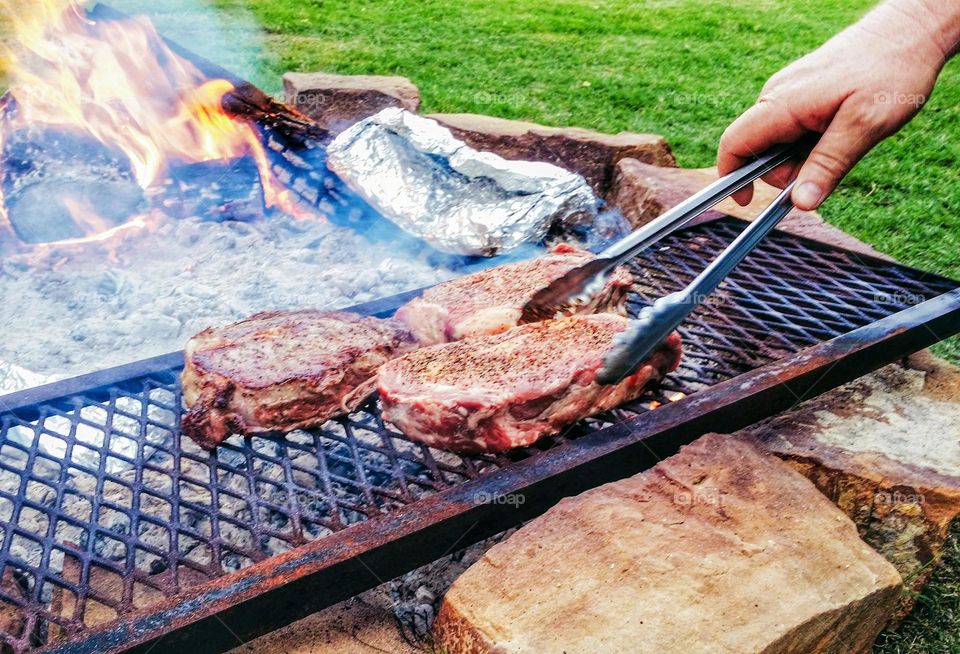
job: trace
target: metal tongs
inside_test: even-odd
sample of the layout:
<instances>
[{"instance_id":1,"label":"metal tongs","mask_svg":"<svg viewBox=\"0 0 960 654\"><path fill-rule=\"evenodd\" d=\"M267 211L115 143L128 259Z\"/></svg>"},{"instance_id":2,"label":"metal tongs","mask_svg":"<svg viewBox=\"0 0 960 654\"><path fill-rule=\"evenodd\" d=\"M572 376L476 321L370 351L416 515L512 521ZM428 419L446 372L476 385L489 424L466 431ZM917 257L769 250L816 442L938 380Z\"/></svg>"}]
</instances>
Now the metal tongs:
<instances>
[{"instance_id":1,"label":"metal tongs","mask_svg":"<svg viewBox=\"0 0 960 654\"><path fill-rule=\"evenodd\" d=\"M603 288L608 273L669 234L686 225L719 202L794 157L806 151L805 147L791 144L775 147L739 169L721 178L601 253L597 258L565 274L534 295L522 310L522 321L533 322L551 318L587 301ZM622 334L618 336L597 377L600 384L618 383L631 374L651 353L700 304L779 222L794 207L789 197L793 188L792 182L777 197L710 265L683 290L658 299L654 304L643 309Z\"/></svg>"}]
</instances>

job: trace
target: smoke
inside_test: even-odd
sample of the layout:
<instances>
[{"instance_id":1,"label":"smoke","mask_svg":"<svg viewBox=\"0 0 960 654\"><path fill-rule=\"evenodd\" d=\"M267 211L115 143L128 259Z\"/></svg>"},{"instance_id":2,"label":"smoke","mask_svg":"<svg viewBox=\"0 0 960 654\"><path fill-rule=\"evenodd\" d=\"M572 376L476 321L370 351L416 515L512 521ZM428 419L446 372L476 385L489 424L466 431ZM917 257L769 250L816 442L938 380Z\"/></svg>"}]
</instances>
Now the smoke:
<instances>
[{"instance_id":1,"label":"smoke","mask_svg":"<svg viewBox=\"0 0 960 654\"><path fill-rule=\"evenodd\" d=\"M131 15L144 15L152 21L159 33L204 58L269 91L277 91L280 86L279 75L275 80L270 74L272 58L265 46L265 33L254 15L248 8L232 2L225 8L207 0L111 0L108 4L115 9Z\"/></svg>"}]
</instances>

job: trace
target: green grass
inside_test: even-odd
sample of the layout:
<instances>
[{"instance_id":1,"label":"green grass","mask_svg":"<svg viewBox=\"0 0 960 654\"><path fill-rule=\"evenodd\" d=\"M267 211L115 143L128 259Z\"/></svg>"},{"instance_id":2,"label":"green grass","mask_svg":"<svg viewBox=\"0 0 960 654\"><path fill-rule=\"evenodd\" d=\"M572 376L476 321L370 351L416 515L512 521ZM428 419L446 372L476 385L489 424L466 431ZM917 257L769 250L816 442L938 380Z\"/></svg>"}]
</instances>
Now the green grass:
<instances>
[{"instance_id":1,"label":"green grass","mask_svg":"<svg viewBox=\"0 0 960 654\"><path fill-rule=\"evenodd\" d=\"M244 74L270 91L279 91L282 72L321 70L350 74L396 74L410 77L421 89L425 112L476 112L555 125L577 125L612 132L624 130L662 133L674 147L681 166L712 165L718 138L728 123L753 102L765 78L863 14L872 0L726 0L544 0L521 2L501 0L419 1L214 0L227 37L218 39L209 15L195 14L188 0L120 0L114 3L125 9L144 9L156 18L162 30L193 49ZM928 108L912 123L869 155L821 210L826 219L903 262L937 273L960 276L960 64L947 67ZM877 652L960 652L960 618L957 600L960 569L955 563L945 567L899 635L884 637ZM938 346L938 352L960 361L960 345L955 341Z\"/></svg>"},{"instance_id":2,"label":"green grass","mask_svg":"<svg viewBox=\"0 0 960 654\"><path fill-rule=\"evenodd\" d=\"M955 528L944 550L944 562L936 571L933 578L919 598L914 611L897 631L881 634L874 649L874 654L960 654L960 571L960 528Z\"/></svg>"}]
</instances>

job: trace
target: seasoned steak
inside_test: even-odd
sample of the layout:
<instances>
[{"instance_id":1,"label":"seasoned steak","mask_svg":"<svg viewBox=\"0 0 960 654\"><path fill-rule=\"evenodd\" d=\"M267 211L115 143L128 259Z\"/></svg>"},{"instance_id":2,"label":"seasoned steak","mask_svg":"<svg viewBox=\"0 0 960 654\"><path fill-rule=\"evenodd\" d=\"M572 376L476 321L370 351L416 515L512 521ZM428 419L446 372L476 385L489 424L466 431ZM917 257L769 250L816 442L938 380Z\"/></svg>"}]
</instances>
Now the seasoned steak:
<instances>
[{"instance_id":1,"label":"seasoned steak","mask_svg":"<svg viewBox=\"0 0 960 654\"><path fill-rule=\"evenodd\" d=\"M554 248L548 255L532 260L500 266L446 282L427 290L419 297L412 300L397 311L396 317L404 322L423 346L458 340L470 336L499 333L517 325L520 320L522 308L535 293L568 271L589 261L595 257L592 253L567 245L561 245ZM634 279L626 269L619 269L611 275L602 291L595 296L589 304L578 308L577 313L593 313L602 312L623 313L626 295Z\"/></svg>"},{"instance_id":2,"label":"seasoned steak","mask_svg":"<svg viewBox=\"0 0 960 654\"><path fill-rule=\"evenodd\" d=\"M389 362L380 369L378 385L385 419L411 438L438 448L464 453L497 452L532 443L546 435L555 434L577 420L614 407L641 394L646 387L675 369L681 358L680 334L673 333L635 374L616 385L600 386L594 380L615 335L627 328L627 318L611 314L595 314L521 325L502 333L423 348Z\"/></svg>"},{"instance_id":3,"label":"seasoned steak","mask_svg":"<svg viewBox=\"0 0 960 654\"><path fill-rule=\"evenodd\" d=\"M383 363L416 347L412 336L398 321L378 319L345 312L301 310L261 313L225 327L206 329L187 343L182 385L184 398L190 409L182 422L183 432L205 448L214 448L232 433L244 434L288 430L320 425L333 416L352 411L374 391L376 371Z\"/></svg>"}]
</instances>

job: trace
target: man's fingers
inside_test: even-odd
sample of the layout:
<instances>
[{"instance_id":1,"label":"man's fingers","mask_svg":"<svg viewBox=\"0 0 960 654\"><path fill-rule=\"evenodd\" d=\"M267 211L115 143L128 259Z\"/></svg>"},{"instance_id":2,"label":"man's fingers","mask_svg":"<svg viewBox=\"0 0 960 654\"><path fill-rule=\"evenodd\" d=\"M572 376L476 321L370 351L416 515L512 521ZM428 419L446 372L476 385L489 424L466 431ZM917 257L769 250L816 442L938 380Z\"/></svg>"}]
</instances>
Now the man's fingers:
<instances>
[{"instance_id":1,"label":"man's fingers","mask_svg":"<svg viewBox=\"0 0 960 654\"><path fill-rule=\"evenodd\" d=\"M783 104L775 101L762 99L736 119L725 131L720 140L717 161L718 172L721 176L731 172L778 143L792 142L805 134L807 130L795 120ZM731 197L741 205L749 204L753 193L752 186L743 189Z\"/></svg>"},{"instance_id":2,"label":"man's fingers","mask_svg":"<svg viewBox=\"0 0 960 654\"><path fill-rule=\"evenodd\" d=\"M777 167L770 172L762 176L761 179L768 184L782 189L794 178L801 164L797 162L787 162ZM751 184L731 195L732 199L742 206L747 206L752 202L754 193L754 185Z\"/></svg>"},{"instance_id":3,"label":"man's fingers","mask_svg":"<svg viewBox=\"0 0 960 654\"><path fill-rule=\"evenodd\" d=\"M754 192L754 186L752 183L731 195L731 198L741 206L746 206L750 204L752 200Z\"/></svg>"},{"instance_id":4,"label":"man's fingers","mask_svg":"<svg viewBox=\"0 0 960 654\"><path fill-rule=\"evenodd\" d=\"M794 178L800 167L800 161L791 161L782 164L762 177L763 181L771 185L782 189Z\"/></svg>"},{"instance_id":5,"label":"man's fingers","mask_svg":"<svg viewBox=\"0 0 960 654\"><path fill-rule=\"evenodd\" d=\"M803 210L813 210L819 207L849 171L883 136L881 131L863 119L860 111L852 102L843 104L816 146L802 165L797 176L797 183L792 195L792 199L796 207Z\"/></svg>"}]
</instances>

